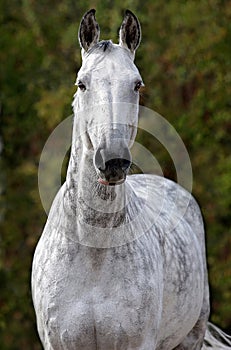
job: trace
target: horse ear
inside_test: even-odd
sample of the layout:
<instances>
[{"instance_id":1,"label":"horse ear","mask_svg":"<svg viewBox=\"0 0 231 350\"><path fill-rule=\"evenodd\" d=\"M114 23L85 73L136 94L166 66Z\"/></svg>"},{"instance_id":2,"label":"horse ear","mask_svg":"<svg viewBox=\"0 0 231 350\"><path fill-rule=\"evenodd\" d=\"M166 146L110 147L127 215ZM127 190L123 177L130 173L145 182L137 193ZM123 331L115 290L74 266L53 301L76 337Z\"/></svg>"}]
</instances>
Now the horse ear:
<instances>
[{"instance_id":1,"label":"horse ear","mask_svg":"<svg viewBox=\"0 0 231 350\"><path fill-rule=\"evenodd\" d=\"M135 15L129 10L127 10L126 9L124 18L120 28L119 35L119 42L120 46L124 46L128 48L133 54L138 47L140 43L141 37L141 27L139 21Z\"/></svg>"},{"instance_id":2,"label":"horse ear","mask_svg":"<svg viewBox=\"0 0 231 350\"><path fill-rule=\"evenodd\" d=\"M81 48L85 50L86 52L93 46L98 43L100 34L100 29L98 23L96 22L95 15L95 9L92 9L87 12L86 12L81 21L78 34L79 41Z\"/></svg>"}]
</instances>

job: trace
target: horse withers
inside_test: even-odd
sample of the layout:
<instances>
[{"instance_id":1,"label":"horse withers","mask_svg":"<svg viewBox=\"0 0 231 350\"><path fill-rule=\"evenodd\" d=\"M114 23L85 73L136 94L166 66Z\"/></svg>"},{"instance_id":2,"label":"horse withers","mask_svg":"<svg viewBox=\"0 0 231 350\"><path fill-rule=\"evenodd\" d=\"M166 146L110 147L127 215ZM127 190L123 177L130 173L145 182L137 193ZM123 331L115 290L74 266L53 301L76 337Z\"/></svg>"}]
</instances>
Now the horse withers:
<instances>
[{"instance_id":1,"label":"horse withers","mask_svg":"<svg viewBox=\"0 0 231 350\"><path fill-rule=\"evenodd\" d=\"M39 335L45 350L113 350L133 349L148 350L198 350L214 344L212 336L204 343L207 326L209 314L209 290L208 286L203 223L200 210L194 198L185 190L175 183L162 177L151 175L128 175L132 160L130 150L135 140L138 122L139 102L139 91L143 81L134 63L135 53L140 43L141 33L139 21L133 13L127 10L120 29L118 45L108 41L99 41L100 31L95 18L95 11L91 10L84 15L79 28L79 40L82 51L82 65L77 78L78 89L73 101L74 119L71 153L66 180L56 196L51 208L46 225L35 252L32 271L32 291ZM218 342L214 349L231 348Z\"/></svg>"}]
</instances>

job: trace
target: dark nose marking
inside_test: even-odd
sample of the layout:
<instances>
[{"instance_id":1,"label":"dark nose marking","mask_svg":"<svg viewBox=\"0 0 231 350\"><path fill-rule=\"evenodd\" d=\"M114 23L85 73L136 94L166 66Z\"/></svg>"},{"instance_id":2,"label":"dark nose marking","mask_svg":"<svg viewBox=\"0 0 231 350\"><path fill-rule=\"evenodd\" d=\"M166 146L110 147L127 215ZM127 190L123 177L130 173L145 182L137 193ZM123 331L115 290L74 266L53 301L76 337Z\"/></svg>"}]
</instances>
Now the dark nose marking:
<instances>
[{"instance_id":1,"label":"dark nose marking","mask_svg":"<svg viewBox=\"0 0 231 350\"><path fill-rule=\"evenodd\" d=\"M98 169L102 172L105 173L108 171L112 172L110 173L112 174L118 170L122 169L125 173L127 171L131 164L131 161L126 159L119 158L115 158L105 162L105 166L104 169Z\"/></svg>"}]
</instances>

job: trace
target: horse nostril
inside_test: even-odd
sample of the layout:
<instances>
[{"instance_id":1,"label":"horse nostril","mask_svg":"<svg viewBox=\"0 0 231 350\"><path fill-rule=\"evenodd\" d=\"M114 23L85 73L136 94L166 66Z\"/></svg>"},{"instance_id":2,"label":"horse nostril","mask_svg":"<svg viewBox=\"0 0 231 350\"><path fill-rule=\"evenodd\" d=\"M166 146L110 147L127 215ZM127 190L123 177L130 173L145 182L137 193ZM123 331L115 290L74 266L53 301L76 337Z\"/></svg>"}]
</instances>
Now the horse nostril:
<instances>
[{"instance_id":1,"label":"horse nostril","mask_svg":"<svg viewBox=\"0 0 231 350\"><path fill-rule=\"evenodd\" d=\"M131 161L126 159L121 159L122 166L121 166L124 171L126 171L131 165Z\"/></svg>"},{"instance_id":2,"label":"horse nostril","mask_svg":"<svg viewBox=\"0 0 231 350\"><path fill-rule=\"evenodd\" d=\"M122 160L121 158L122 164L122 169L125 171L131 166L132 162L132 157L130 152L129 149L125 148L123 156Z\"/></svg>"},{"instance_id":3,"label":"horse nostril","mask_svg":"<svg viewBox=\"0 0 231 350\"><path fill-rule=\"evenodd\" d=\"M95 154L94 161L96 168L97 168L101 171L104 172L106 168L103 158L101 154L101 149L98 149Z\"/></svg>"}]
</instances>

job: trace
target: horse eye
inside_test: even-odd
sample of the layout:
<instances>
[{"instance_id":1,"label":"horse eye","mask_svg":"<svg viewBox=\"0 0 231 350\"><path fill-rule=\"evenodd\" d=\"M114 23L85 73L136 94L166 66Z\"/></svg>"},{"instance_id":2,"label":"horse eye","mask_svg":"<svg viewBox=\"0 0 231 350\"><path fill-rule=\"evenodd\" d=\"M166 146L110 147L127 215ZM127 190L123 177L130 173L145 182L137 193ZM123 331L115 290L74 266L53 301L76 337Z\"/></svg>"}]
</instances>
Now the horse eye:
<instances>
[{"instance_id":1,"label":"horse eye","mask_svg":"<svg viewBox=\"0 0 231 350\"><path fill-rule=\"evenodd\" d=\"M78 88L82 91L85 91L86 89L86 87L80 80L77 84Z\"/></svg>"},{"instance_id":2,"label":"horse eye","mask_svg":"<svg viewBox=\"0 0 231 350\"><path fill-rule=\"evenodd\" d=\"M138 81L135 85L134 91L135 90L137 93L141 87L145 85L141 82L143 81Z\"/></svg>"}]
</instances>

